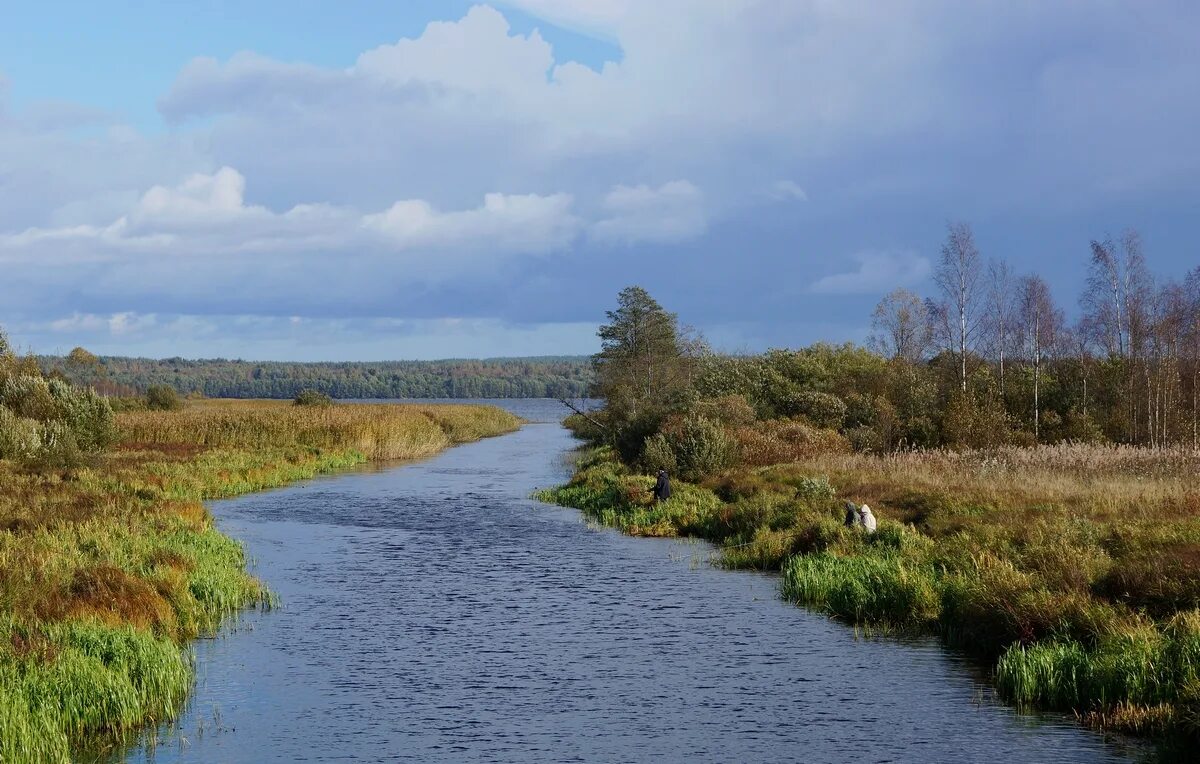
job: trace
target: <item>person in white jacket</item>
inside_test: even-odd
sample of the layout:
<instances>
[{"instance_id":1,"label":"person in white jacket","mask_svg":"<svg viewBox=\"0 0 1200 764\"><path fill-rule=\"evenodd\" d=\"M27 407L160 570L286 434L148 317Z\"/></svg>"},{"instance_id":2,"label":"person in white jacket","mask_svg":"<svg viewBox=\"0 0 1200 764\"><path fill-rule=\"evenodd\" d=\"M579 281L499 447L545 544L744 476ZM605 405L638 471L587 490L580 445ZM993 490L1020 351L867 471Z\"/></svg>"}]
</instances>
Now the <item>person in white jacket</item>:
<instances>
[{"instance_id":1,"label":"person in white jacket","mask_svg":"<svg viewBox=\"0 0 1200 764\"><path fill-rule=\"evenodd\" d=\"M865 529L867 533L875 533L877 526L877 521L869 506L864 503L859 509L859 525Z\"/></svg>"}]
</instances>

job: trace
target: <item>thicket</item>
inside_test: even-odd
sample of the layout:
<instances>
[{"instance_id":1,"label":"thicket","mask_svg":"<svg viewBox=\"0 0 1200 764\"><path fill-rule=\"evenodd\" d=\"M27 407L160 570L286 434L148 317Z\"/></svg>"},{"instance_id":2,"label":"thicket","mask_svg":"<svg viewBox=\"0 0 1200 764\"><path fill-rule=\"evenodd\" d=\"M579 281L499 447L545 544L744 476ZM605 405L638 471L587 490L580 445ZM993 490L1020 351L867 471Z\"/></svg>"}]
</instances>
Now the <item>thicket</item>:
<instances>
[{"instance_id":1,"label":"thicket","mask_svg":"<svg viewBox=\"0 0 1200 764\"><path fill-rule=\"evenodd\" d=\"M152 385L147 389L145 397L146 408L153 410L160 410L169 411L178 410L183 407L183 402L177 391L168 385Z\"/></svg>"},{"instance_id":2,"label":"thicket","mask_svg":"<svg viewBox=\"0 0 1200 764\"><path fill-rule=\"evenodd\" d=\"M14 355L4 339L0 344L0 459L9 459L23 464L50 467L67 467L76 465L87 455L99 452L111 443L115 436L112 410L107 401L93 390L75 387L60 379L43 377L31 359L21 359Z\"/></svg>"}]
</instances>

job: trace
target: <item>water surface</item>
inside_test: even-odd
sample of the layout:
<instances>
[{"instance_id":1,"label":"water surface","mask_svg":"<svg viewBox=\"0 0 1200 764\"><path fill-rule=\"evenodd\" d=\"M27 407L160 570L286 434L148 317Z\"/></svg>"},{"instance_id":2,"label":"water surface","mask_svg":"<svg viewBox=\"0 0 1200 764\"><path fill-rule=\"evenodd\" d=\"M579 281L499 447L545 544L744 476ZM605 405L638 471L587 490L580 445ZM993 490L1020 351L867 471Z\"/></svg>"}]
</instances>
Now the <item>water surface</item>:
<instances>
[{"instance_id":1,"label":"water surface","mask_svg":"<svg viewBox=\"0 0 1200 764\"><path fill-rule=\"evenodd\" d=\"M129 762L181 762L670 761L1125 762L1140 751L1076 727L1068 718L1022 716L994 701L977 673L932 642L858 639L854 630L778 600L774 578L712 569L706 545L630 538L585 524L578 513L530 501L530 491L562 481L568 470L563 456L575 445L559 424L542 421L511 435L453 449L424 462L345 474L211 505L224 531L244 541L258 573L283 598L283 609L244 615L241 624L197 645L198 687L182 719L126 755ZM502 401L530 419L554 419L562 415L554 402Z\"/></svg>"}]
</instances>

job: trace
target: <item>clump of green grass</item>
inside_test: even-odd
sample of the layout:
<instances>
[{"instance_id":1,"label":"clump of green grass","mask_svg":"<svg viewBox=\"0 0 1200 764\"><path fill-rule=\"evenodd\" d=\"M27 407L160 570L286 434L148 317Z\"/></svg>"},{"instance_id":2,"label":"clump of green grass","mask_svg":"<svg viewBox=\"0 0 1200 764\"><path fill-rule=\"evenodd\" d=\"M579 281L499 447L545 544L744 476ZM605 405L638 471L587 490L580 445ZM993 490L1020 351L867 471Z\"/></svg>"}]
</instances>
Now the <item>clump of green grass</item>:
<instances>
[{"instance_id":1,"label":"clump of green grass","mask_svg":"<svg viewBox=\"0 0 1200 764\"><path fill-rule=\"evenodd\" d=\"M786 599L812 606L855 623L868 623L901 628L930 626L939 619L941 606L938 575L930 566L910 562L895 554L878 554L844 557L826 552L792 557L784 568L780 591Z\"/></svg>"}]
</instances>

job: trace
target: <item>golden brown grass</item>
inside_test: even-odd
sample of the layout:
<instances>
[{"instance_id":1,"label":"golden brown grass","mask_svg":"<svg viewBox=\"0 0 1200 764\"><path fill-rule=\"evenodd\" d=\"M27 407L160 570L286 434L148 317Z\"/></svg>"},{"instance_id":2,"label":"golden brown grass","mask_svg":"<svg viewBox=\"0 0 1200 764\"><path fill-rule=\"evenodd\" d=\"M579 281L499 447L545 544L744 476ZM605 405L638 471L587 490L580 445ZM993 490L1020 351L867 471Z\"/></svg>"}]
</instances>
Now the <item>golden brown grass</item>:
<instances>
[{"instance_id":1,"label":"golden brown grass","mask_svg":"<svg viewBox=\"0 0 1200 764\"><path fill-rule=\"evenodd\" d=\"M919 451L882 455L843 453L825 453L809 456L785 468L827 475L845 496L869 503L874 507L894 507L904 519L915 519L909 511L915 496L949 495L959 503L971 503L991 509L1018 508L1036 512L1038 508L1057 507L1101 521L1152 519L1171 521L1200 516L1200 454L1186 449L1158 450L1117 446L1062 445L1033 448L1009 448L981 451Z\"/></svg>"}]
</instances>

